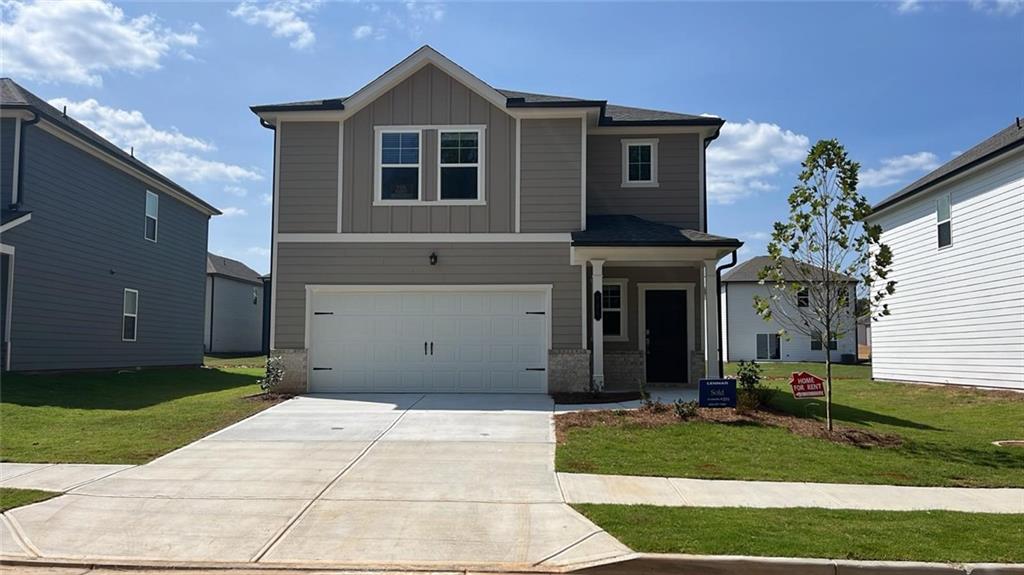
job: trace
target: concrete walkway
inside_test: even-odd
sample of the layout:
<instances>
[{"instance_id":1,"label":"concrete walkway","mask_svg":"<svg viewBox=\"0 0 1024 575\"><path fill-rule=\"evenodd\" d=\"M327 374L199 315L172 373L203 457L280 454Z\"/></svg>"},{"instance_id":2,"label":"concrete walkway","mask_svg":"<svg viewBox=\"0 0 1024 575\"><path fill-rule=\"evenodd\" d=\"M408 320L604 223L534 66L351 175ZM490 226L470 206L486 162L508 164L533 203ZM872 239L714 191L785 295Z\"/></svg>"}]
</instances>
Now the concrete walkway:
<instances>
[{"instance_id":1,"label":"concrete walkway","mask_svg":"<svg viewBox=\"0 0 1024 575\"><path fill-rule=\"evenodd\" d=\"M49 464L0 462L0 487L41 490L59 492L65 492L135 466L130 465L80 464Z\"/></svg>"},{"instance_id":2,"label":"concrete walkway","mask_svg":"<svg viewBox=\"0 0 1024 575\"><path fill-rule=\"evenodd\" d=\"M64 495L4 513L0 521L0 557L11 559L34 559L99 563L249 564L332 568L557 570L630 556L631 551L564 503L554 470L553 403L548 396L369 394L349 396L300 397L283 403L145 465L119 470L101 479L77 485ZM40 468L20 475L26 478L46 470Z\"/></svg>"},{"instance_id":3,"label":"concrete walkway","mask_svg":"<svg viewBox=\"0 0 1024 575\"><path fill-rule=\"evenodd\" d=\"M1024 514L1024 489L1012 488L981 489L971 488L910 487L901 486L753 481L708 480L676 478L558 473L559 481L566 501L572 503L643 504L665 506L782 508L797 507L815 507L833 509L889 510L897 511L936 510L1015 514Z\"/></svg>"}]
</instances>

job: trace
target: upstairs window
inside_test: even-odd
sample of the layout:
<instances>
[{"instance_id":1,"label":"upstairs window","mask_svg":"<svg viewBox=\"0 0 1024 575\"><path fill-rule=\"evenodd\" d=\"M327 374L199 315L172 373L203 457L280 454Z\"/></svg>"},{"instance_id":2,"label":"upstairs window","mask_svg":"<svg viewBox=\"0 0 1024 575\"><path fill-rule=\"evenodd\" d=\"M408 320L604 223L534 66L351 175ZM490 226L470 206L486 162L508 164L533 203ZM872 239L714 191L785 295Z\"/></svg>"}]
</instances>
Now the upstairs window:
<instances>
[{"instance_id":1,"label":"upstairs window","mask_svg":"<svg viewBox=\"0 0 1024 575\"><path fill-rule=\"evenodd\" d=\"M797 307L804 308L809 307L809 291L805 288L798 291L797 296Z\"/></svg>"},{"instance_id":2,"label":"upstairs window","mask_svg":"<svg viewBox=\"0 0 1024 575\"><path fill-rule=\"evenodd\" d=\"M941 248L951 245L951 202L949 194L945 194L938 198L936 211L937 219L937 235L938 247Z\"/></svg>"},{"instance_id":3,"label":"upstairs window","mask_svg":"<svg viewBox=\"0 0 1024 575\"><path fill-rule=\"evenodd\" d=\"M656 187L658 183L657 140L622 140L622 186L627 187Z\"/></svg>"},{"instance_id":4,"label":"upstairs window","mask_svg":"<svg viewBox=\"0 0 1024 575\"><path fill-rule=\"evenodd\" d=\"M625 280L611 280L603 282L602 291L602 319L604 339L610 341L627 341L625 308L626 300Z\"/></svg>"},{"instance_id":5,"label":"upstairs window","mask_svg":"<svg viewBox=\"0 0 1024 575\"><path fill-rule=\"evenodd\" d=\"M148 240L155 242L157 241L159 201L159 196L152 192L146 191L145 216L145 226L144 237Z\"/></svg>"},{"instance_id":6,"label":"upstairs window","mask_svg":"<svg viewBox=\"0 0 1024 575\"><path fill-rule=\"evenodd\" d=\"M811 340L810 346L811 350L819 351L822 350L822 341L819 336L814 336ZM829 350L837 350L837 341L833 339L829 341Z\"/></svg>"},{"instance_id":7,"label":"upstairs window","mask_svg":"<svg viewBox=\"0 0 1024 575\"><path fill-rule=\"evenodd\" d=\"M136 341L137 333L138 307L138 290L125 288L123 296L122 341L131 342Z\"/></svg>"},{"instance_id":8,"label":"upstairs window","mask_svg":"<svg viewBox=\"0 0 1024 575\"><path fill-rule=\"evenodd\" d=\"M441 131L439 133L439 166L440 174L439 199L443 201L449 200L460 201L472 201L480 199L481 177L480 161L481 139L481 132L477 130L469 131Z\"/></svg>"},{"instance_id":9,"label":"upstairs window","mask_svg":"<svg viewBox=\"0 0 1024 575\"><path fill-rule=\"evenodd\" d=\"M385 201L418 201L420 197L420 131L383 131L379 132L378 159L379 170L377 181L377 199Z\"/></svg>"}]
</instances>

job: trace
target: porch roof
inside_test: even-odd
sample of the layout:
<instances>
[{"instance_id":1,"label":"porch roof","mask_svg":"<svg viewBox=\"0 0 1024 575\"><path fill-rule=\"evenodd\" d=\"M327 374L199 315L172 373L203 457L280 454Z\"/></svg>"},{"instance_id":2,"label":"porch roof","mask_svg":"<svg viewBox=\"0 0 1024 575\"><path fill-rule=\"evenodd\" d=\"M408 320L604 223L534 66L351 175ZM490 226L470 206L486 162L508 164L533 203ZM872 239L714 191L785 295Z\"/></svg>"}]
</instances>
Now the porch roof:
<instances>
[{"instance_id":1,"label":"porch roof","mask_svg":"<svg viewBox=\"0 0 1024 575\"><path fill-rule=\"evenodd\" d=\"M572 233L572 246L644 247L665 247L669 246L688 247L715 247L738 248L744 245L738 239L714 235L695 230L681 228L667 224L655 222L631 215L595 215L587 217L587 230Z\"/></svg>"}]
</instances>

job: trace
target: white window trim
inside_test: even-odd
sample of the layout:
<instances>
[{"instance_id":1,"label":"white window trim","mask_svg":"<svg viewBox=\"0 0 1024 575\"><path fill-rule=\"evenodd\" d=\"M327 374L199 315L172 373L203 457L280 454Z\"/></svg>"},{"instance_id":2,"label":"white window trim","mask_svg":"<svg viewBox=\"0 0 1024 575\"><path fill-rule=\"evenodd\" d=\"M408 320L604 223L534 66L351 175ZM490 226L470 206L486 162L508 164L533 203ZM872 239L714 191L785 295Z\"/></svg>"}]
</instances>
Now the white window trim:
<instances>
[{"instance_id":1,"label":"white window trim","mask_svg":"<svg viewBox=\"0 0 1024 575\"><path fill-rule=\"evenodd\" d=\"M938 196L935 201L935 211L936 215L935 232L936 234L935 238L937 249L942 250L953 247L952 226L952 216L953 206L951 194L947 192ZM950 243L944 246L938 245L938 241L939 227L944 223L948 223L950 231ZM945 198L949 207L949 217L944 220L938 220L939 203L943 198Z\"/></svg>"},{"instance_id":2,"label":"white window trim","mask_svg":"<svg viewBox=\"0 0 1024 575\"><path fill-rule=\"evenodd\" d=\"M122 315L121 338L122 342L133 342L137 341L138 326L139 294L138 290L126 288L124 290L122 301ZM127 340L124 336L124 319L127 317L133 317L135 320L133 338ZM135 293L135 313L133 314L128 313L124 310L126 297L129 292Z\"/></svg>"},{"instance_id":3,"label":"white window trim","mask_svg":"<svg viewBox=\"0 0 1024 575\"><path fill-rule=\"evenodd\" d=\"M146 205L144 208L144 239L152 242L157 243L159 236L159 195L151 191L147 190L146 193ZM151 196L155 198L157 208L155 216L152 216L155 221L154 232L154 238L148 238L146 234L146 224L151 216L148 214L148 200Z\"/></svg>"},{"instance_id":4,"label":"white window trim","mask_svg":"<svg viewBox=\"0 0 1024 575\"><path fill-rule=\"evenodd\" d=\"M380 126L375 126L374 153L374 198L373 205L380 206L419 205L423 203L423 131L422 127ZM409 168L416 167L418 172L417 191L417 200L390 200L382 198L382 170L386 167ZM418 156L416 164L382 164L382 133L418 133Z\"/></svg>"},{"instance_id":5,"label":"white window trim","mask_svg":"<svg viewBox=\"0 0 1024 575\"><path fill-rule=\"evenodd\" d=\"M485 181L484 174L485 130L483 126L463 127L445 127L437 127L437 141L436 145L437 151L437 200L428 203L432 205L485 205ZM478 160L476 164L441 164L441 134L446 133L460 133L462 132L473 132L477 133L478 151ZM442 167L477 167L477 198L472 200L456 199L441 199L442 179Z\"/></svg>"},{"instance_id":6,"label":"white window trim","mask_svg":"<svg viewBox=\"0 0 1024 575\"><path fill-rule=\"evenodd\" d=\"M603 279L602 294L603 295L604 286L614 285L620 288L620 308L613 310L620 312L619 335L612 336L608 335L604 336L604 341L609 342L629 342L628 323L628 279L623 279L614 278L612 279Z\"/></svg>"},{"instance_id":7,"label":"white window trim","mask_svg":"<svg viewBox=\"0 0 1024 575\"><path fill-rule=\"evenodd\" d=\"M658 178L658 139L655 138L651 139L621 139L622 153L621 172L622 188L628 188L659 187ZM642 181L630 181L628 178L628 150L631 145L649 145L651 148L651 179Z\"/></svg>"}]
</instances>

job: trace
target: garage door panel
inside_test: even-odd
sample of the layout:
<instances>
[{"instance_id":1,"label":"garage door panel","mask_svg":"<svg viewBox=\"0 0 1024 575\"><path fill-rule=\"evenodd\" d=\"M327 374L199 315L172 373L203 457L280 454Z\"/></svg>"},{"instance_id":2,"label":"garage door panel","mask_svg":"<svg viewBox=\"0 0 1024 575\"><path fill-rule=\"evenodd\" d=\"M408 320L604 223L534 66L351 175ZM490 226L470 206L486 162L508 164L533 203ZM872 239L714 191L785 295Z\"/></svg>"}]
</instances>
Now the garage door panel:
<instances>
[{"instance_id":1,"label":"garage door panel","mask_svg":"<svg viewBox=\"0 0 1024 575\"><path fill-rule=\"evenodd\" d=\"M409 292L368 294L359 292L315 293L311 302L313 310L333 314L310 316L310 365L322 369L311 372L311 390L322 392L378 391L383 392L546 392L546 372L536 370L546 368L548 319L546 314L547 296L543 291L469 291L435 292L428 289L418 293L411 286Z\"/></svg>"}]
</instances>

